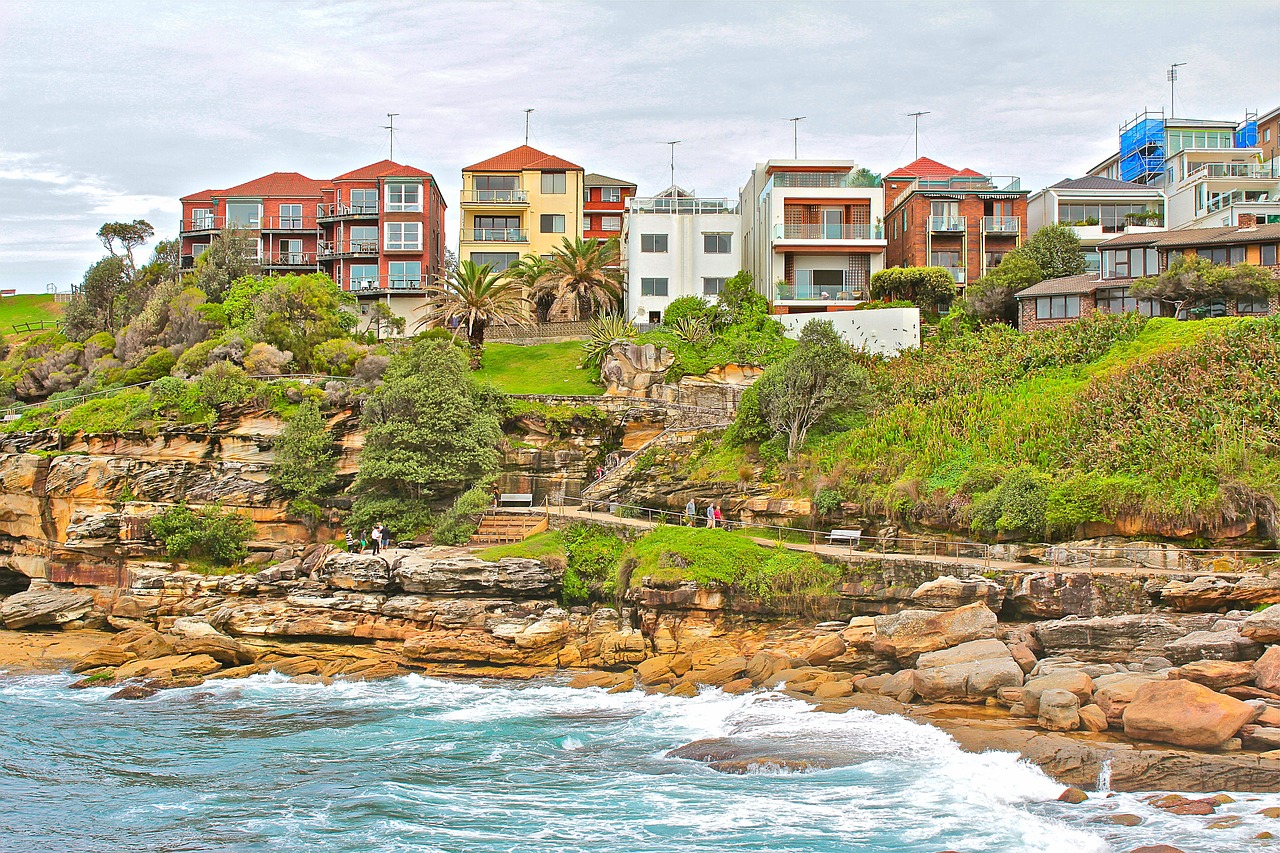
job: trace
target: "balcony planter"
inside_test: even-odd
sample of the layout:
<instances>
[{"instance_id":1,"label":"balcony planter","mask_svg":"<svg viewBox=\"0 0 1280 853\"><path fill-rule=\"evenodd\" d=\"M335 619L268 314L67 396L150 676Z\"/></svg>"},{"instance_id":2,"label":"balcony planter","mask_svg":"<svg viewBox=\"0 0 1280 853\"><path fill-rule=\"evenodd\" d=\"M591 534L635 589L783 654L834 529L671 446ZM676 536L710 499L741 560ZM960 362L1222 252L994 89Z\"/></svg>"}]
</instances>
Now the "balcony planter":
<instances>
[{"instance_id":1,"label":"balcony planter","mask_svg":"<svg viewBox=\"0 0 1280 853\"><path fill-rule=\"evenodd\" d=\"M782 301L791 300L794 296L794 285L787 283L780 283L776 285L777 291L777 298Z\"/></svg>"}]
</instances>

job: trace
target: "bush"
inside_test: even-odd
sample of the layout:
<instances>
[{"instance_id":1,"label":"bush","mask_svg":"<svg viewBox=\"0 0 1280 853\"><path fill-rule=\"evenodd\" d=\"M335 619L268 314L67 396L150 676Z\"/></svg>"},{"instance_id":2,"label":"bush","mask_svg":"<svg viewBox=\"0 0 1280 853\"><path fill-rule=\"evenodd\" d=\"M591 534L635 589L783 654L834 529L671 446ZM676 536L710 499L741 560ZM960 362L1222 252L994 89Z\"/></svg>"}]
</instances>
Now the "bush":
<instances>
[{"instance_id":1,"label":"bush","mask_svg":"<svg viewBox=\"0 0 1280 853\"><path fill-rule=\"evenodd\" d=\"M616 591L618 566L626 548L626 541L608 529L589 525L573 524L562 533L567 562L563 596L566 604L584 603L590 596L599 600L612 597Z\"/></svg>"},{"instance_id":2,"label":"bush","mask_svg":"<svg viewBox=\"0 0 1280 853\"><path fill-rule=\"evenodd\" d=\"M715 310L712 305L700 297L691 295L677 298L668 305L662 317L662 324L669 327L675 327L681 320L689 318L698 319L704 319L710 322L714 316Z\"/></svg>"},{"instance_id":3,"label":"bush","mask_svg":"<svg viewBox=\"0 0 1280 853\"><path fill-rule=\"evenodd\" d=\"M148 356L136 367L126 372L123 378L123 384L132 385L150 382L168 375L176 363L176 358L168 349L161 349Z\"/></svg>"},{"instance_id":4,"label":"bush","mask_svg":"<svg viewBox=\"0 0 1280 853\"><path fill-rule=\"evenodd\" d=\"M229 565L243 559L247 554L246 542L255 534L255 525L248 517L218 504L206 505L193 512L184 502L165 510L151 519L148 525L150 532L163 543L170 556L206 558L222 565Z\"/></svg>"},{"instance_id":5,"label":"bush","mask_svg":"<svg viewBox=\"0 0 1280 853\"><path fill-rule=\"evenodd\" d=\"M458 496L451 507L439 516L432 531L432 539L434 543L448 545L464 545L476 531L480 518L492 503L491 480L487 479L478 483Z\"/></svg>"},{"instance_id":6,"label":"bush","mask_svg":"<svg viewBox=\"0 0 1280 853\"><path fill-rule=\"evenodd\" d=\"M818 488L813 501L814 508L821 516L830 516L840 511L844 499L840 491L827 487Z\"/></svg>"},{"instance_id":7,"label":"bush","mask_svg":"<svg viewBox=\"0 0 1280 853\"><path fill-rule=\"evenodd\" d=\"M1046 475L1026 469L1019 469L1010 473L997 487L975 499L972 508L972 528L977 532L990 534L1019 531L1033 537L1045 535L1047 524L1046 517L1050 478Z\"/></svg>"},{"instance_id":8,"label":"bush","mask_svg":"<svg viewBox=\"0 0 1280 853\"><path fill-rule=\"evenodd\" d=\"M225 406L240 405L250 398L257 390L258 385L240 368L226 362L215 362L203 371L195 383L198 399L210 408L216 410Z\"/></svg>"}]
</instances>

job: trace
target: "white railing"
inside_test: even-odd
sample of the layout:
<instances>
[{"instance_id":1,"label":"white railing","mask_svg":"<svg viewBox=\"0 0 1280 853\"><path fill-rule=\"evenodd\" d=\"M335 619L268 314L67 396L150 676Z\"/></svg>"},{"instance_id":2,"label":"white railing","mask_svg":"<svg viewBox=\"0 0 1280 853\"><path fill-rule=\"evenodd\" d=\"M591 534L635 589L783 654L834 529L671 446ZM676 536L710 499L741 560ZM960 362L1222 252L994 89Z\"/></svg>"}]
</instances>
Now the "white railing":
<instances>
[{"instance_id":1,"label":"white railing","mask_svg":"<svg viewBox=\"0 0 1280 853\"><path fill-rule=\"evenodd\" d=\"M473 203L506 204L526 204L528 200L528 194L526 190L520 189L496 189L474 190L463 190L463 201Z\"/></svg>"},{"instance_id":2,"label":"white railing","mask_svg":"<svg viewBox=\"0 0 1280 853\"><path fill-rule=\"evenodd\" d=\"M882 230L867 224L857 224L785 223L774 226L774 239L835 240L882 239Z\"/></svg>"},{"instance_id":3,"label":"white railing","mask_svg":"<svg viewBox=\"0 0 1280 853\"><path fill-rule=\"evenodd\" d=\"M1273 166L1239 163L1205 163L1192 170L1187 176L1189 180L1201 175L1211 178L1252 178L1273 179L1280 178L1280 172Z\"/></svg>"},{"instance_id":4,"label":"white railing","mask_svg":"<svg viewBox=\"0 0 1280 853\"><path fill-rule=\"evenodd\" d=\"M365 293L373 291L391 292L398 291L425 291L431 286L431 279L430 275L412 276L405 276L351 276L339 284L352 293Z\"/></svg>"},{"instance_id":5,"label":"white railing","mask_svg":"<svg viewBox=\"0 0 1280 853\"><path fill-rule=\"evenodd\" d=\"M966 217L962 216L929 216L929 227L931 231L938 232L962 232L966 230Z\"/></svg>"},{"instance_id":6,"label":"white railing","mask_svg":"<svg viewBox=\"0 0 1280 853\"><path fill-rule=\"evenodd\" d=\"M209 215L204 216L195 216L188 219L181 220L180 227L182 233L200 231L220 230L224 227L225 221L225 217Z\"/></svg>"},{"instance_id":7,"label":"white railing","mask_svg":"<svg viewBox=\"0 0 1280 853\"><path fill-rule=\"evenodd\" d=\"M379 254L378 242L375 238L368 240L328 241L319 241L319 257L331 257L339 255L375 255Z\"/></svg>"},{"instance_id":8,"label":"white railing","mask_svg":"<svg viewBox=\"0 0 1280 853\"><path fill-rule=\"evenodd\" d=\"M958 267L946 266L945 268L952 276L956 283L961 284L965 283L966 275L966 267Z\"/></svg>"},{"instance_id":9,"label":"white railing","mask_svg":"<svg viewBox=\"0 0 1280 853\"><path fill-rule=\"evenodd\" d=\"M315 266L317 258L316 253L298 252L278 252L265 254L262 265L269 267L290 267Z\"/></svg>"},{"instance_id":10,"label":"white railing","mask_svg":"<svg viewBox=\"0 0 1280 853\"><path fill-rule=\"evenodd\" d=\"M520 229L507 229L473 228L473 241L478 242L528 242L527 231Z\"/></svg>"},{"instance_id":11,"label":"white railing","mask_svg":"<svg viewBox=\"0 0 1280 853\"><path fill-rule=\"evenodd\" d=\"M629 210L633 213L646 213L683 215L724 213L729 214L737 214L740 208L736 200L721 198L683 198L661 197L638 198L634 197L629 200Z\"/></svg>"},{"instance_id":12,"label":"white railing","mask_svg":"<svg viewBox=\"0 0 1280 853\"><path fill-rule=\"evenodd\" d=\"M263 217L261 221L263 230L291 231L311 231L317 228L316 218L299 216L279 216Z\"/></svg>"},{"instance_id":13,"label":"white railing","mask_svg":"<svg viewBox=\"0 0 1280 853\"><path fill-rule=\"evenodd\" d=\"M1021 222L1020 217L1012 216L984 216L982 220L983 229L985 233L1001 233L1016 234L1020 233L1021 227Z\"/></svg>"}]
</instances>

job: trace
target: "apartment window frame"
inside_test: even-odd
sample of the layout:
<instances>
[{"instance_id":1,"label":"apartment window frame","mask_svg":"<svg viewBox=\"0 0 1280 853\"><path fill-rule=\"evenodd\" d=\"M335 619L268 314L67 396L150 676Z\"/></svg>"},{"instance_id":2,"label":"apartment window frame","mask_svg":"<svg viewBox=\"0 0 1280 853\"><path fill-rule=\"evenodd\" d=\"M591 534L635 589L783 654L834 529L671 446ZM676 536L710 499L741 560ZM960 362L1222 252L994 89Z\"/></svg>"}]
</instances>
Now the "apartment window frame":
<instances>
[{"instance_id":1,"label":"apartment window frame","mask_svg":"<svg viewBox=\"0 0 1280 853\"><path fill-rule=\"evenodd\" d=\"M421 261L388 261L388 289L416 289L421 286L422 276L422 266Z\"/></svg>"},{"instance_id":2,"label":"apartment window frame","mask_svg":"<svg viewBox=\"0 0 1280 853\"><path fill-rule=\"evenodd\" d=\"M233 201L226 203L226 226L231 229L236 227L257 229L261 227L262 203L255 201ZM246 222L237 218L240 212L238 208L252 208L256 211Z\"/></svg>"},{"instance_id":3,"label":"apartment window frame","mask_svg":"<svg viewBox=\"0 0 1280 853\"><path fill-rule=\"evenodd\" d=\"M719 296L722 292L726 281L726 277L702 277L702 293L706 296Z\"/></svg>"},{"instance_id":4,"label":"apartment window frame","mask_svg":"<svg viewBox=\"0 0 1280 853\"><path fill-rule=\"evenodd\" d=\"M299 229L303 227L303 205L299 203L279 204L278 215L280 228L292 228Z\"/></svg>"},{"instance_id":5,"label":"apartment window frame","mask_svg":"<svg viewBox=\"0 0 1280 853\"><path fill-rule=\"evenodd\" d=\"M419 182L390 182L386 185L386 212L422 212L423 185Z\"/></svg>"},{"instance_id":6,"label":"apartment window frame","mask_svg":"<svg viewBox=\"0 0 1280 853\"><path fill-rule=\"evenodd\" d=\"M1131 288L1126 286L1099 288L1095 293L1095 310L1105 314L1136 313L1148 318L1161 316L1162 308L1159 300L1148 298L1136 298L1131 293Z\"/></svg>"},{"instance_id":7,"label":"apartment window frame","mask_svg":"<svg viewBox=\"0 0 1280 853\"><path fill-rule=\"evenodd\" d=\"M562 234L566 232L567 223L565 214L544 214L539 216L540 233Z\"/></svg>"},{"instance_id":8,"label":"apartment window frame","mask_svg":"<svg viewBox=\"0 0 1280 853\"><path fill-rule=\"evenodd\" d=\"M1266 296L1254 296L1250 297L1238 298L1236 304L1236 313L1239 315L1254 316L1259 315L1265 315L1270 313L1270 299Z\"/></svg>"},{"instance_id":9,"label":"apartment window frame","mask_svg":"<svg viewBox=\"0 0 1280 853\"><path fill-rule=\"evenodd\" d=\"M1079 319L1081 298L1077 293L1072 295L1064 295L1042 296L1036 298L1036 320L1059 319Z\"/></svg>"},{"instance_id":10,"label":"apartment window frame","mask_svg":"<svg viewBox=\"0 0 1280 853\"><path fill-rule=\"evenodd\" d=\"M212 208L201 208L191 210L191 225L193 230L207 230L214 228L214 217Z\"/></svg>"},{"instance_id":11,"label":"apartment window frame","mask_svg":"<svg viewBox=\"0 0 1280 853\"><path fill-rule=\"evenodd\" d=\"M379 198L378 190L374 188L352 188L348 194L349 206L353 212L365 214L376 214L378 210Z\"/></svg>"},{"instance_id":12,"label":"apartment window frame","mask_svg":"<svg viewBox=\"0 0 1280 853\"><path fill-rule=\"evenodd\" d=\"M669 252L669 234L663 233L640 234L640 249L641 253L650 253L665 254Z\"/></svg>"},{"instance_id":13,"label":"apartment window frame","mask_svg":"<svg viewBox=\"0 0 1280 853\"><path fill-rule=\"evenodd\" d=\"M540 178L541 186L541 193L545 195L558 194L567 194L567 173L563 171L554 172L550 171L543 171Z\"/></svg>"},{"instance_id":14,"label":"apartment window frame","mask_svg":"<svg viewBox=\"0 0 1280 853\"><path fill-rule=\"evenodd\" d=\"M477 265L492 264L492 272L503 272L519 260L519 252L512 252L473 251L468 258Z\"/></svg>"},{"instance_id":15,"label":"apartment window frame","mask_svg":"<svg viewBox=\"0 0 1280 853\"><path fill-rule=\"evenodd\" d=\"M420 251L422 247L422 227L420 222L389 222L385 224L384 245L385 249L389 251ZM413 240L409 239L409 234L413 234Z\"/></svg>"},{"instance_id":16,"label":"apartment window frame","mask_svg":"<svg viewBox=\"0 0 1280 853\"><path fill-rule=\"evenodd\" d=\"M601 223L600 230L604 231L621 232L622 228L622 215L614 216L602 216L600 219Z\"/></svg>"},{"instance_id":17,"label":"apartment window frame","mask_svg":"<svg viewBox=\"0 0 1280 853\"><path fill-rule=\"evenodd\" d=\"M600 203L617 203L621 201L621 187L600 187Z\"/></svg>"},{"instance_id":18,"label":"apartment window frame","mask_svg":"<svg viewBox=\"0 0 1280 853\"><path fill-rule=\"evenodd\" d=\"M521 230L520 216L486 215L474 215L473 220L473 228L489 230Z\"/></svg>"},{"instance_id":19,"label":"apartment window frame","mask_svg":"<svg viewBox=\"0 0 1280 853\"><path fill-rule=\"evenodd\" d=\"M664 297L669 297L669 277L641 277L641 296Z\"/></svg>"},{"instance_id":20,"label":"apartment window frame","mask_svg":"<svg viewBox=\"0 0 1280 853\"><path fill-rule=\"evenodd\" d=\"M352 291L363 289L369 289L378 287L379 272L378 265L374 264L352 264L347 267L348 289Z\"/></svg>"},{"instance_id":21,"label":"apartment window frame","mask_svg":"<svg viewBox=\"0 0 1280 853\"><path fill-rule=\"evenodd\" d=\"M732 254L732 232L703 232L703 253L725 255Z\"/></svg>"},{"instance_id":22,"label":"apartment window frame","mask_svg":"<svg viewBox=\"0 0 1280 853\"><path fill-rule=\"evenodd\" d=\"M1276 266L1278 262L1277 258L1280 253L1280 247L1276 244L1262 244L1259 246L1260 252L1260 266Z\"/></svg>"},{"instance_id":23,"label":"apartment window frame","mask_svg":"<svg viewBox=\"0 0 1280 853\"><path fill-rule=\"evenodd\" d=\"M199 257L210 248L210 243L194 243L191 248L192 252L191 256L193 261Z\"/></svg>"}]
</instances>

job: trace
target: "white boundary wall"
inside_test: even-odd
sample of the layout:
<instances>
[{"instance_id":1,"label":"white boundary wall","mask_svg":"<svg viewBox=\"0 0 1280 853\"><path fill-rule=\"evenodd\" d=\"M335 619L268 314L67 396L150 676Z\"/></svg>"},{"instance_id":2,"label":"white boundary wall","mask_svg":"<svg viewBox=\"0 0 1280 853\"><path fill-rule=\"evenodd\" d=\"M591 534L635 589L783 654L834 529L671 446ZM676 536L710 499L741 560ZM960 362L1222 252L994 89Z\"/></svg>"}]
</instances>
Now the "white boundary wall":
<instances>
[{"instance_id":1,"label":"white boundary wall","mask_svg":"<svg viewBox=\"0 0 1280 853\"><path fill-rule=\"evenodd\" d=\"M808 320L817 319L830 321L842 338L854 346L874 354L893 356L905 350L920 347L920 309L912 307L838 311L777 315L773 318L783 322L788 337L797 338Z\"/></svg>"}]
</instances>

